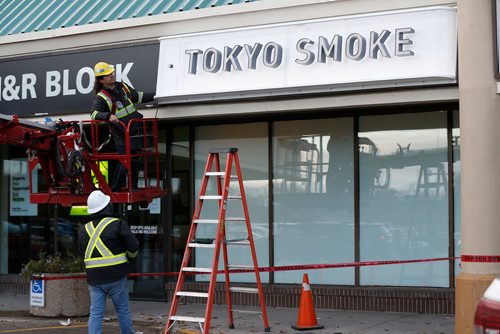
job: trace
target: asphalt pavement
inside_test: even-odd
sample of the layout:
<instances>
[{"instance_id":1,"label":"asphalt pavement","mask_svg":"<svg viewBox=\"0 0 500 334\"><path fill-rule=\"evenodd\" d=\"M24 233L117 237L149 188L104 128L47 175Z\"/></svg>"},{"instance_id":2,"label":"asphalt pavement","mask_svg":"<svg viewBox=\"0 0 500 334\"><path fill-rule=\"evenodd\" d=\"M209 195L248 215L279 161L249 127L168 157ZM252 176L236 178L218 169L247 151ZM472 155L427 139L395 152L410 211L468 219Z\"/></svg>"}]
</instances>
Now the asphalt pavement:
<instances>
[{"instance_id":1,"label":"asphalt pavement","mask_svg":"<svg viewBox=\"0 0 500 334\"><path fill-rule=\"evenodd\" d=\"M318 324L323 325L324 329L300 331L295 330L290 327L297 324L298 309L272 308L266 308L272 333L282 334L287 333L304 333L333 334L360 333L377 334L382 333L443 334L454 333L454 316L405 313L324 310L315 310ZM87 317L71 318L47 318L31 316L29 312L29 295L0 295L0 334L9 333L66 334L87 333ZM131 301L130 303L135 331L147 334L155 334L164 333L167 320L170 303L164 302L138 301ZM233 334L264 333L263 321L258 315L241 312L236 313L234 319L235 329L228 329L227 322L227 309L225 305L214 305L213 310L210 334ZM104 324L104 334L119 334L119 329L112 303L108 301ZM204 305L182 305L184 314L195 317L203 317L204 311ZM175 333L193 334L201 331L192 323L180 323L175 329ZM253 310L239 308L243 311Z\"/></svg>"}]
</instances>

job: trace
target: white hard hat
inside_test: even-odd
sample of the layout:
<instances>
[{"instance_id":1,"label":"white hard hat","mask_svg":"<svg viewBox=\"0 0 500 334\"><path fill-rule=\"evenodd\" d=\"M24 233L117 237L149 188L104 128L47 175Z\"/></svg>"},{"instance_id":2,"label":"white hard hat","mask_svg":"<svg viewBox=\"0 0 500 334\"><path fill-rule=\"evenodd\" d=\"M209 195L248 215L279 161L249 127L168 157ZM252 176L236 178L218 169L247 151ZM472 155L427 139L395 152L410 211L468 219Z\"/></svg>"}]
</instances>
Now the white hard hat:
<instances>
[{"instance_id":1,"label":"white hard hat","mask_svg":"<svg viewBox=\"0 0 500 334\"><path fill-rule=\"evenodd\" d=\"M87 204L88 206L87 211L89 214L93 214L98 212L105 208L109 203L111 199L110 196L106 195L101 191L99 190L94 190L89 196L87 200Z\"/></svg>"}]
</instances>

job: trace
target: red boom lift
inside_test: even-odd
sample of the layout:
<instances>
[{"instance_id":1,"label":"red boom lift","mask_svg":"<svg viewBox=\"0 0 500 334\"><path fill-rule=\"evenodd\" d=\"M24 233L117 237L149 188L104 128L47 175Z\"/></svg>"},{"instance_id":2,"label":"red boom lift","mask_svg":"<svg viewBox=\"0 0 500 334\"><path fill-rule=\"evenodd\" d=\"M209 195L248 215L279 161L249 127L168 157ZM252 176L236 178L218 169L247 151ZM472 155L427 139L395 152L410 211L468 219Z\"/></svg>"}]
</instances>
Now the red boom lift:
<instances>
[{"instance_id":1,"label":"red boom lift","mask_svg":"<svg viewBox=\"0 0 500 334\"><path fill-rule=\"evenodd\" d=\"M126 145L126 152L123 156L115 152L107 153L101 152L101 148L107 144L111 138L109 126L106 122L93 121L65 122L61 120L53 124L45 124L21 119L16 115L0 115L0 143L23 147L27 148L30 195L30 202L36 203L59 204L63 206L86 205L86 199L91 192L98 188L111 197L113 203L136 203L145 205L154 199L166 195L166 190L162 188L159 163L157 118L132 120L126 127L122 122ZM103 161L115 161L124 165L128 171L128 185L119 192L112 192L100 167ZM138 161L142 186L137 189L132 190L131 172L133 159ZM43 181L38 183L40 187L33 187L33 173L37 173L40 167ZM130 130L131 126L138 130L132 136ZM38 188L44 188L39 191L33 192Z\"/></svg>"}]
</instances>

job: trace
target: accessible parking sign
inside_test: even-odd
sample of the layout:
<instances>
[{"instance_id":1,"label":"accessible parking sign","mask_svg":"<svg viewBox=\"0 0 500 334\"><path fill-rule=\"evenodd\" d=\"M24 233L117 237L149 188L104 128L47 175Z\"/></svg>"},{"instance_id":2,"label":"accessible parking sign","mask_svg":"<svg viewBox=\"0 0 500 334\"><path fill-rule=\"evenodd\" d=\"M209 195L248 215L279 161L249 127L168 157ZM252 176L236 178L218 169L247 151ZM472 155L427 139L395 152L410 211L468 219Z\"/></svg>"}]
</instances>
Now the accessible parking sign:
<instances>
[{"instance_id":1,"label":"accessible parking sign","mask_svg":"<svg viewBox=\"0 0 500 334\"><path fill-rule=\"evenodd\" d=\"M44 307L44 280L40 279L33 279L35 280L31 280L30 299L30 304L31 306Z\"/></svg>"}]
</instances>

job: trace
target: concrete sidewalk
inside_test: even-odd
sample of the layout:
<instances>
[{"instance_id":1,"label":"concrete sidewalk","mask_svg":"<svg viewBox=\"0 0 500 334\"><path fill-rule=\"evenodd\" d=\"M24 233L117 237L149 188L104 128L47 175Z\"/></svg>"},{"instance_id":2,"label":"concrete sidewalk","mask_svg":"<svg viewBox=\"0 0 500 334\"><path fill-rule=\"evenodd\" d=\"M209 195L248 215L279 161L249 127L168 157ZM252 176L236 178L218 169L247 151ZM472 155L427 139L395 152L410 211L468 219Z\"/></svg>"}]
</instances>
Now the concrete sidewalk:
<instances>
[{"instance_id":1,"label":"concrete sidewalk","mask_svg":"<svg viewBox=\"0 0 500 334\"><path fill-rule=\"evenodd\" d=\"M271 333L343 333L368 333L372 334L381 333L422 333L450 334L454 333L454 316L400 313L348 311L316 310L319 325L324 325L325 329L300 332L291 328L297 321L298 309L280 309L267 307ZM29 295L0 295L0 333L83 333L87 333L86 323L87 317L71 319L70 326L64 326L59 323L68 319L59 319L35 317L29 315ZM148 334L154 334L163 333L167 319L170 303L141 301L130 301L135 330ZM236 329L229 330L227 324L227 309L225 305L214 305L210 333L215 334L230 333L234 334L259 333L265 333L262 319L254 314L236 313L234 321ZM114 310L112 304L108 301L104 333L119 333ZM182 315L203 317L204 311L204 305L180 305L179 312L182 308ZM177 333L199 333L195 324L181 324L175 328Z\"/></svg>"}]
</instances>

